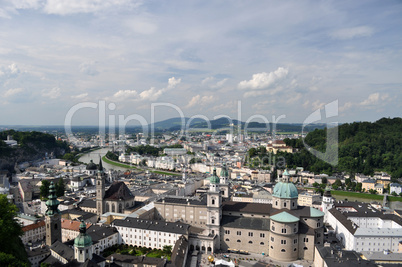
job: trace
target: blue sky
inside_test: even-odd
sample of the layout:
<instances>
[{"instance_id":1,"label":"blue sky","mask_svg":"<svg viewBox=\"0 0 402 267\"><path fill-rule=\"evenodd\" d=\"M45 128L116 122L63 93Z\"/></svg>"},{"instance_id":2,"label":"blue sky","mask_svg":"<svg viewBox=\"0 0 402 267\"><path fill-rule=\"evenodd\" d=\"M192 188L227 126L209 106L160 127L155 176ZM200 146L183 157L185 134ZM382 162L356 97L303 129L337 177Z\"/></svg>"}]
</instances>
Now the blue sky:
<instances>
[{"instance_id":1,"label":"blue sky","mask_svg":"<svg viewBox=\"0 0 402 267\"><path fill-rule=\"evenodd\" d=\"M114 109L106 108L106 122L109 116L132 115L151 121L151 103L158 104L153 113L156 121L179 116L181 112L185 117L226 115L235 118L240 114L243 121L253 117L263 117L272 122L272 117L287 116L280 122L302 122L314 111L337 99L340 111L336 119L340 122L361 121L374 121L382 117L402 116L402 1L145 1L115 0L36 0L0 1L0 125L9 124L62 125L70 109L81 103L106 101L106 105L113 103ZM95 125L99 120L99 110L90 108L78 110L73 117L72 124Z\"/></svg>"}]
</instances>

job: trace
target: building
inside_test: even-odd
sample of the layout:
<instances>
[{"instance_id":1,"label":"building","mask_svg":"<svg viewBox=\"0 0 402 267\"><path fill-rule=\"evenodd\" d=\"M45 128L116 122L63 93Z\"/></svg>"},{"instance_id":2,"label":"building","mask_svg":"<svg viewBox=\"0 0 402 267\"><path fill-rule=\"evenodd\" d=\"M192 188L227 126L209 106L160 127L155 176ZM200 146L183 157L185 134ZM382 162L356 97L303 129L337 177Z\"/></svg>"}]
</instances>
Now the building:
<instances>
[{"instance_id":1,"label":"building","mask_svg":"<svg viewBox=\"0 0 402 267\"><path fill-rule=\"evenodd\" d=\"M116 227L119 233L119 244L125 244L135 246L139 246L148 247L154 249L163 249L164 246L174 246L177 240L182 236L184 236L188 239L190 225L182 223L164 222L159 221L130 218L125 219L118 219L113 221L112 226Z\"/></svg>"},{"instance_id":2,"label":"building","mask_svg":"<svg viewBox=\"0 0 402 267\"><path fill-rule=\"evenodd\" d=\"M24 245L27 245L28 243L32 243L45 240L44 239L46 234L45 225L45 221L42 220L42 221L22 227L23 234L21 237L21 239Z\"/></svg>"},{"instance_id":3,"label":"building","mask_svg":"<svg viewBox=\"0 0 402 267\"><path fill-rule=\"evenodd\" d=\"M311 207L302 207L297 205L298 193L294 184L289 182L289 174L286 170L274 188L272 196L272 204L268 204L222 201L220 186L220 180L215 170L210 178L210 186L204 197L197 198L165 198L155 202L155 218L160 221L181 222L193 225L192 229L198 229L198 233L190 230L189 238L190 250L196 250L207 253L212 253L218 249L224 250L247 250L254 253L264 253L276 260L289 262L300 258L310 260L314 260L314 245L323 244L323 225L324 213Z\"/></svg>"},{"instance_id":4,"label":"building","mask_svg":"<svg viewBox=\"0 0 402 267\"><path fill-rule=\"evenodd\" d=\"M124 182L115 182L111 185L107 191L105 191L105 176L102 165L102 161L100 159L96 181L96 211L99 219L104 212L111 212L124 213L135 205L134 195L132 193Z\"/></svg>"},{"instance_id":5,"label":"building","mask_svg":"<svg viewBox=\"0 0 402 267\"><path fill-rule=\"evenodd\" d=\"M394 191L398 196L401 192L402 194L402 185L397 183L391 183L390 186L390 193L392 194Z\"/></svg>"},{"instance_id":6,"label":"building","mask_svg":"<svg viewBox=\"0 0 402 267\"><path fill-rule=\"evenodd\" d=\"M329 210L328 215L328 222L334 230L337 237L341 242L345 249L359 252L366 251L376 252L386 250L394 253L399 252L399 243L402 238L402 218L394 214L387 214L374 208L371 204L358 202L339 201L334 203L334 207Z\"/></svg>"}]
</instances>

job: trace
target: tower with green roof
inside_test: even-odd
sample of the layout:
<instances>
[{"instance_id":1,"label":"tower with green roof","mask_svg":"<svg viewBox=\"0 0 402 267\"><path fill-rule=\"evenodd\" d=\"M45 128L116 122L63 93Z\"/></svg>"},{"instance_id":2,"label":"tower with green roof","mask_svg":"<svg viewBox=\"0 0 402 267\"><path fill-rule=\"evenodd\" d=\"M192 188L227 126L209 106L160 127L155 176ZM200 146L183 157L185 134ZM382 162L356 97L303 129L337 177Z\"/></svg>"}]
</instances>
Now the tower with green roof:
<instances>
[{"instance_id":1,"label":"tower with green roof","mask_svg":"<svg viewBox=\"0 0 402 267\"><path fill-rule=\"evenodd\" d=\"M46 232L46 245L50 246L57 240L61 242L62 241L61 234L61 221L60 212L58 208L59 202L55 193L55 187L53 181L50 183L48 200L46 202L47 209L45 213L46 217L45 216Z\"/></svg>"},{"instance_id":2,"label":"tower with green roof","mask_svg":"<svg viewBox=\"0 0 402 267\"><path fill-rule=\"evenodd\" d=\"M209 233L213 235L217 235L219 240L220 227L220 223L222 216L222 199L220 190L219 186L220 180L216 172L216 168L213 169L213 175L209 178L210 182L210 188L207 194L207 226L209 230ZM215 248L220 249L219 245Z\"/></svg>"},{"instance_id":3,"label":"tower with green roof","mask_svg":"<svg viewBox=\"0 0 402 267\"><path fill-rule=\"evenodd\" d=\"M91 260L92 259L93 251L93 244L91 236L89 236L86 232L86 225L82 219L79 229L80 232L78 236L75 238L74 243L74 254L75 258L78 262L83 263L87 260Z\"/></svg>"},{"instance_id":4,"label":"tower with green roof","mask_svg":"<svg viewBox=\"0 0 402 267\"><path fill-rule=\"evenodd\" d=\"M273 190L272 197L273 205L272 203L273 208L280 209L284 208L287 209L292 210L297 209L298 192L296 187L293 183L289 182L289 176L290 176L287 170L287 168L283 173L281 178L280 178L278 183L275 185Z\"/></svg>"},{"instance_id":5,"label":"tower with green roof","mask_svg":"<svg viewBox=\"0 0 402 267\"><path fill-rule=\"evenodd\" d=\"M228 182L229 174L227 167L225 163L224 164L223 162L222 167L220 174L220 188L222 193L222 197L225 198L229 198L229 186Z\"/></svg>"}]
</instances>

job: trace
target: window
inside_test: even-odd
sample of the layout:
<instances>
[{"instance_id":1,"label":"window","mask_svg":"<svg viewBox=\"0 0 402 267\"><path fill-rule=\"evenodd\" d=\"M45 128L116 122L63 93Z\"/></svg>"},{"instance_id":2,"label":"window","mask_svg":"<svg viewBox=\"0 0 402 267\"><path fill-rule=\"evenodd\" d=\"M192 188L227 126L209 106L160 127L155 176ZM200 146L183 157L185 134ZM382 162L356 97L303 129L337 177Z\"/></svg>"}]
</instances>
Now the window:
<instances>
[{"instance_id":1,"label":"window","mask_svg":"<svg viewBox=\"0 0 402 267\"><path fill-rule=\"evenodd\" d=\"M263 238L265 237L265 234L264 233L260 233L260 237Z\"/></svg>"},{"instance_id":2,"label":"window","mask_svg":"<svg viewBox=\"0 0 402 267\"><path fill-rule=\"evenodd\" d=\"M294 252L295 251L298 249L294 248Z\"/></svg>"},{"instance_id":3,"label":"window","mask_svg":"<svg viewBox=\"0 0 402 267\"><path fill-rule=\"evenodd\" d=\"M227 237L225 240L226 241L230 241Z\"/></svg>"},{"instance_id":4,"label":"window","mask_svg":"<svg viewBox=\"0 0 402 267\"><path fill-rule=\"evenodd\" d=\"M264 242L260 242L260 245L264 245Z\"/></svg>"},{"instance_id":5,"label":"window","mask_svg":"<svg viewBox=\"0 0 402 267\"><path fill-rule=\"evenodd\" d=\"M240 243L241 241L242 240L238 240L236 241Z\"/></svg>"},{"instance_id":6,"label":"window","mask_svg":"<svg viewBox=\"0 0 402 267\"><path fill-rule=\"evenodd\" d=\"M281 244L286 244L286 240L281 240Z\"/></svg>"},{"instance_id":7,"label":"window","mask_svg":"<svg viewBox=\"0 0 402 267\"><path fill-rule=\"evenodd\" d=\"M294 244L297 244L297 239L294 239Z\"/></svg>"},{"instance_id":8,"label":"window","mask_svg":"<svg viewBox=\"0 0 402 267\"><path fill-rule=\"evenodd\" d=\"M304 242L308 242L308 238L304 238Z\"/></svg>"},{"instance_id":9,"label":"window","mask_svg":"<svg viewBox=\"0 0 402 267\"><path fill-rule=\"evenodd\" d=\"M306 247L302 248L305 250L308 250L308 248Z\"/></svg>"},{"instance_id":10,"label":"window","mask_svg":"<svg viewBox=\"0 0 402 267\"><path fill-rule=\"evenodd\" d=\"M271 237L271 241L274 242L274 237Z\"/></svg>"},{"instance_id":11,"label":"window","mask_svg":"<svg viewBox=\"0 0 402 267\"><path fill-rule=\"evenodd\" d=\"M295 202L293 202L292 204L293 208L295 206Z\"/></svg>"},{"instance_id":12,"label":"window","mask_svg":"<svg viewBox=\"0 0 402 267\"><path fill-rule=\"evenodd\" d=\"M282 233L286 233L286 229L282 229Z\"/></svg>"},{"instance_id":13,"label":"window","mask_svg":"<svg viewBox=\"0 0 402 267\"><path fill-rule=\"evenodd\" d=\"M216 200L212 199L212 205L215 205L215 201Z\"/></svg>"},{"instance_id":14,"label":"window","mask_svg":"<svg viewBox=\"0 0 402 267\"><path fill-rule=\"evenodd\" d=\"M273 249L273 246L271 246L271 249Z\"/></svg>"},{"instance_id":15,"label":"window","mask_svg":"<svg viewBox=\"0 0 402 267\"><path fill-rule=\"evenodd\" d=\"M275 226L272 226L272 231L275 231Z\"/></svg>"},{"instance_id":16,"label":"window","mask_svg":"<svg viewBox=\"0 0 402 267\"><path fill-rule=\"evenodd\" d=\"M294 233L296 233L297 232L297 228L294 228Z\"/></svg>"},{"instance_id":17,"label":"window","mask_svg":"<svg viewBox=\"0 0 402 267\"><path fill-rule=\"evenodd\" d=\"M248 235L249 237L253 237L253 232L249 232Z\"/></svg>"},{"instance_id":18,"label":"window","mask_svg":"<svg viewBox=\"0 0 402 267\"><path fill-rule=\"evenodd\" d=\"M320 223L317 223L317 227L320 227Z\"/></svg>"},{"instance_id":19,"label":"window","mask_svg":"<svg viewBox=\"0 0 402 267\"><path fill-rule=\"evenodd\" d=\"M254 242L250 241L247 243L251 244Z\"/></svg>"},{"instance_id":20,"label":"window","mask_svg":"<svg viewBox=\"0 0 402 267\"><path fill-rule=\"evenodd\" d=\"M237 235L240 236L241 236L241 231L237 231Z\"/></svg>"},{"instance_id":21,"label":"window","mask_svg":"<svg viewBox=\"0 0 402 267\"><path fill-rule=\"evenodd\" d=\"M276 201L275 203L276 207L278 205L278 201Z\"/></svg>"},{"instance_id":22,"label":"window","mask_svg":"<svg viewBox=\"0 0 402 267\"><path fill-rule=\"evenodd\" d=\"M225 230L225 234L230 234L230 230Z\"/></svg>"},{"instance_id":23,"label":"window","mask_svg":"<svg viewBox=\"0 0 402 267\"><path fill-rule=\"evenodd\" d=\"M285 249L281 249L281 252L286 252L286 250Z\"/></svg>"},{"instance_id":24,"label":"window","mask_svg":"<svg viewBox=\"0 0 402 267\"><path fill-rule=\"evenodd\" d=\"M284 202L284 207L288 206L286 204L288 203Z\"/></svg>"},{"instance_id":25,"label":"window","mask_svg":"<svg viewBox=\"0 0 402 267\"><path fill-rule=\"evenodd\" d=\"M215 222L214 218L213 220L212 218L211 223L214 224Z\"/></svg>"}]
</instances>

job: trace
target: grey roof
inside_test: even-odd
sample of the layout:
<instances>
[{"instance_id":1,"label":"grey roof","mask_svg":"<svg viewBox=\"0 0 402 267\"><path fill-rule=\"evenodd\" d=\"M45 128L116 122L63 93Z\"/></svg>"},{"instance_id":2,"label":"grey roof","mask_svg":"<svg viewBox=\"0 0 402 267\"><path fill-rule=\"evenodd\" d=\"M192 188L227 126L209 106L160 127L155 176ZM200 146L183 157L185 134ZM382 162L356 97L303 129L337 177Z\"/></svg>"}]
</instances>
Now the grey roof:
<instances>
[{"instance_id":1,"label":"grey roof","mask_svg":"<svg viewBox=\"0 0 402 267\"><path fill-rule=\"evenodd\" d=\"M72 261L74 258L74 252L72 248L67 245L60 242L60 241L56 241L51 245L50 249L52 250L62 257L68 261Z\"/></svg>"},{"instance_id":2,"label":"grey roof","mask_svg":"<svg viewBox=\"0 0 402 267\"><path fill-rule=\"evenodd\" d=\"M176 223L170 222L169 222L139 219L127 218L123 220L118 219L113 221L112 225L124 227L128 227L140 229L156 231L173 233L187 235L190 225L182 223L174 222Z\"/></svg>"},{"instance_id":3,"label":"grey roof","mask_svg":"<svg viewBox=\"0 0 402 267\"><path fill-rule=\"evenodd\" d=\"M223 215L221 222L221 227L236 228L250 229L257 230L264 230L268 231L270 226L270 219L262 218L247 217L233 216L227 216Z\"/></svg>"},{"instance_id":4,"label":"grey roof","mask_svg":"<svg viewBox=\"0 0 402 267\"><path fill-rule=\"evenodd\" d=\"M179 198L165 197L164 199L160 199L155 202L159 203L163 203L163 201L166 203L170 203L186 205L189 203L191 205L202 205L202 206L207 204L206 198L197 199L191 198Z\"/></svg>"},{"instance_id":5,"label":"grey roof","mask_svg":"<svg viewBox=\"0 0 402 267\"><path fill-rule=\"evenodd\" d=\"M367 251L363 251L360 253L364 255L366 259L370 260L381 261L397 261L401 263L402 263L402 253L384 253L384 251L379 252Z\"/></svg>"},{"instance_id":6,"label":"grey roof","mask_svg":"<svg viewBox=\"0 0 402 267\"><path fill-rule=\"evenodd\" d=\"M334 247L326 246L317 246L317 249L320 255L323 259L328 267L352 267L359 266L372 267L376 267L377 265L371 261L367 261L360 258L360 257L356 252L344 250L340 251L336 250Z\"/></svg>"},{"instance_id":7,"label":"grey roof","mask_svg":"<svg viewBox=\"0 0 402 267\"><path fill-rule=\"evenodd\" d=\"M114 227L102 226L96 225L92 225L87 229L86 233L92 238L92 241L95 245L95 243L99 242L99 240L106 238L115 234L118 232L116 228Z\"/></svg>"},{"instance_id":8,"label":"grey roof","mask_svg":"<svg viewBox=\"0 0 402 267\"><path fill-rule=\"evenodd\" d=\"M80 202L78 206L80 207L95 208L96 208L96 201L92 199L85 199L81 202Z\"/></svg>"},{"instance_id":9,"label":"grey roof","mask_svg":"<svg viewBox=\"0 0 402 267\"><path fill-rule=\"evenodd\" d=\"M333 208L328 211L329 212L350 232L350 234L351 232L353 235L358 227L359 226L353 227L353 222L349 220L348 219L345 215L335 208Z\"/></svg>"},{"instance_id":10,"label":"grey roof","mask_svg":"<svg viewBox=\"0 0 402 267\"><path fill-rule=\"evenodd\" d=\"M173 266L183 266L188 250L189 243L187 239L182 235L176 242L174 247L172 251L171 260L171 261L173 264Z\"/></svg>"},{"instance_id":11,"label":"grey roof","mask_svg":"<svg viewBox=\"0 0 402 267\"><path fill-rule=\"evenodd\" d=\"M269 217L272 208L272 204L252 203L241 202L225 201L227 202L223 202L223 206L221 210L230 212L231 211L236 212L240 212L257 214L268 215Z\"/></svg>"},{"instance_id":12,"label":"grey roof","mask_svg":"<svg viewBox=\"0 0 402 267\"><path fill-rule=\"evenodd\" d=\"M132 193L124 182L114 182L105 193L104 199L107 200L127 200L134 199L134 195Z\"/></svg>"}]
</instances>

